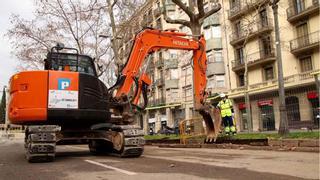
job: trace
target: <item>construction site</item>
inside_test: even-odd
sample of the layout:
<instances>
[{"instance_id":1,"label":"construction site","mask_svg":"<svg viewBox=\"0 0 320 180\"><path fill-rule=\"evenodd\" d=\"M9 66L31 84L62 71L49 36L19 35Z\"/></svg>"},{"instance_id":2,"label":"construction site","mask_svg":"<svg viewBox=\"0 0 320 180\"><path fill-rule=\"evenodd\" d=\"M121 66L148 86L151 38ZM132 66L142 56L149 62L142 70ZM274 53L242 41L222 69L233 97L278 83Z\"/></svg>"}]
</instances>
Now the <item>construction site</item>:
<instances>
[{"instance_id":1,"label":"construction site","mask_svg":"<svg viewBox=\"0 0 320 180\"><path fill-rule=\"evenodd\" d=\"M319 132L320 116L320 56L319 1L311 0L161 0L110 0L102 1L60 0L35 2L28 0L22 3L14 0L5 3L9 8L3 8L3 15L0 19L0 31L5 39L0 45L2 49L0 67L0 179L100 179L304 179L319 179L320 159Z\"/></svg>"}]
</instances>

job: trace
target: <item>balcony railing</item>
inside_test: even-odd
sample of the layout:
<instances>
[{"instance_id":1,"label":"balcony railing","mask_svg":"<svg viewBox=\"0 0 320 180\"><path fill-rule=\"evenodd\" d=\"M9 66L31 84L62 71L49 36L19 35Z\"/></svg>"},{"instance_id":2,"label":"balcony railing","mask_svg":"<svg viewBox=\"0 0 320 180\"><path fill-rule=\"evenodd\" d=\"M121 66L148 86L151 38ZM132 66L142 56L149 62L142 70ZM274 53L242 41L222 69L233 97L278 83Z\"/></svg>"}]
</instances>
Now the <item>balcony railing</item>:
<instances>
[{"instance_id":1,"label":"balcony railing","mask_svg":"<svg viewBox=\"0 0 320 180\"><path fill-rule=\"evenodd\" d=\"M232 61L232 68L234 71L241 70L244 68L244 63L246 59L248 64L248 68L256 65L261 63L265 63L270 62L275 60L275 52L273 48L271 49L263 49L254 53L249 54L241 59L237 59Z\"/></svg>"},{"instance_id":2,"label":"balcony railing","mask_svg":"<svg viewBox=\"0 0 320 180\"><path fill-rule=\"evenodd\" d=\"M165 69L173 69L178 68L178 60L176 59L166 59L164 63Z\"/></svg>"},{"instance_id":3,"label":"balcony railing","mask_svg":"<svg viewBox=\"0 0 320 180\"><path fill-rule=\"evenodd\" d=\"M164 97L160 98L159 98L155 100L155 104L158 105L162 105L166 103L166 101Z\"/></svg>"},{"instance_id":4,"label":"balcony railing","mask_svg":"<svg viewBox=\"0 0 320 180\"><path fill-rule=\"evenodd\" d=\"M229 11L228 9L228 18L229 20L233 20L238 17L241 16L249 11L254 9L257 6L262 3L263 3L267 2L263 0L243 0L239 1L236 1L236 5L235 3L232 8L231 6Z\"/></svg>"},{"instance_id":5,"label":"balcony railing","mask_svg":"<svg viewBox=\"0 0 320 180\"><path fill-rule=\"evenodd\" d=\"M289 22L291 22L304 18L304 17L309 15L313 13L319 13L319 1L317 0L312 0L307 1L308 0L304 1L300 1L302 2L296 5L292 6L291 6L286 10L287 14L287 18Z\"/></svg>"},{"instance_id":6,"label":"balcony railing","mask_svg":"<svg viewBox=\"0 0 320 180\"><path fill-rule=\"evenodd\" d=\"M297 74L292 75L284 77L284 84L288 86L293 85L305 83L309 83L313 81L314 81L314 75L311 74L320 70L320 69L315 69L317 70L314 70ZM278 84L278 80L276 79L272 79L274 80L270 80L259 83L249 85L249 86L248 90L251 91L260 90L264 90L265 88L269 88L273 87L274 89L276 88ZM240 87L232 89L231 88L231 93L242 93L247 89L244 87Z\"/></svg>"},{"instance_id":7,"label":"balcony railing","mask_svg":"<svg viewBox=\"0 0 320 180\"><path fill-rule=\"evenodd\" d=\"M249 39L254 37L255 36L260 34L263 33L271 31L273 28L273 26L272 19L268 18L268 19L261 20L259 21L255 21L246 25L244 25L239 29L241 30L233 32L230 36L230 43L231 45L235 45L243 42L247 38Z\"/></svg>"},{"instance_id":8,"label":"balcony railing","mask_svg":"<svg viewBox=\"0 0 320 180\"><path fill-rule=\"evenodd\" d=\"M290 49L292 53L296 53L303 52L306 50L308 50L314 48L319 47L319 35L320 31L315 31L317 32L314 32L304 36L302 36L290 41Z\"/></svg>"}]
</instances>

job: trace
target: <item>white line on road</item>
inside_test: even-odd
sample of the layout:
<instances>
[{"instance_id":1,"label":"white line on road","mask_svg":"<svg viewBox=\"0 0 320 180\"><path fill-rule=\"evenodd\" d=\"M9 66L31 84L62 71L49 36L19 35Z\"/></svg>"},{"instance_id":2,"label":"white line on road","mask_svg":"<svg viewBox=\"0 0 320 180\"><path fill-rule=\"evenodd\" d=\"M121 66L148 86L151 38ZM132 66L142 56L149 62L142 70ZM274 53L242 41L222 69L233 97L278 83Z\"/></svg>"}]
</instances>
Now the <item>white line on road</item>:
<instances>
[{"instance_id":1,"label":"white line on road","mask_svg":"<svg viewBox=\"0 0 320 180\"><path fill-rule=\"evenodd\" d=\"M114 167L110 166L97 162L89 160L85 160L86 162L100 166L106 168L114 170L128 175L136 175L137 173L129 171L128 171Z\"/></svg>"}]
</instances>

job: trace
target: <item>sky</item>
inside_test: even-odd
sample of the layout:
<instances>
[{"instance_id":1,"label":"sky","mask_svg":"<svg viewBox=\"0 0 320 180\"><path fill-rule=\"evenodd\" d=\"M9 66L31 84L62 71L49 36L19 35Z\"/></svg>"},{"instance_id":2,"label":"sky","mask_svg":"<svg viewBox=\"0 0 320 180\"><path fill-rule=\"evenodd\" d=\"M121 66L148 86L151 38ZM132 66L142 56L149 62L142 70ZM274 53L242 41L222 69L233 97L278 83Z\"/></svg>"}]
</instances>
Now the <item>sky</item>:
<instances>
[{"instance_id":1,"label":"sky","mask_svg":"<svg viewBox=\"0 0 320 180\"><path fill-rule=\"evenodd\" d=\"M4 35L10 27L10 18L11 14L19 14L21 17L28 18L28 19L33 17L34 6L33 5L33 0L1 0L0 13L0 66L0 91L1 91L4 85L8 85L9 78L16 72L17 72L16 68L17 64L17 59L11 55L11 49L9 41L10 40L6 37Z\"/></svg>"}]
</instances>

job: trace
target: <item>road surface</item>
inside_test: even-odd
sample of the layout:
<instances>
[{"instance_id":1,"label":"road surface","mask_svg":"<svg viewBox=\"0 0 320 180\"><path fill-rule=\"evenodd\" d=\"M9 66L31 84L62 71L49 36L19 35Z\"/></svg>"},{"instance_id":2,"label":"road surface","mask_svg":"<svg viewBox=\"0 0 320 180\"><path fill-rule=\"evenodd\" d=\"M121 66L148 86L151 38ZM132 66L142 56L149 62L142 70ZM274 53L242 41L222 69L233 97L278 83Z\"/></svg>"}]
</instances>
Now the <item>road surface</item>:
<instances>
[{"instance_id":1,"label":"road surface","mask_svg":"<svg viewBox=\"0 0 320 180\"><path fill-rule=\"evenodd\" d=\"M289 180L302 179L319 179L319 153L288 152L262 151L249 150L205 149L178 149L162 148L146 146L144 155L139 158L122 158L111 156L92 156L89 152L86 146L58 146L56 160L52 163L47 163L29 164L25 160L22 140L0 140L0 180L38 180L89 180L123 180L127 179L134 180L153 180L180 179L187 180L218 179L246 180L251 179L257 179L261 180L268 179L272 180L277 179Z\"/></svg>"}]
</instances>

